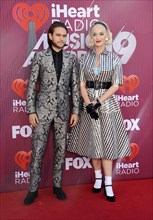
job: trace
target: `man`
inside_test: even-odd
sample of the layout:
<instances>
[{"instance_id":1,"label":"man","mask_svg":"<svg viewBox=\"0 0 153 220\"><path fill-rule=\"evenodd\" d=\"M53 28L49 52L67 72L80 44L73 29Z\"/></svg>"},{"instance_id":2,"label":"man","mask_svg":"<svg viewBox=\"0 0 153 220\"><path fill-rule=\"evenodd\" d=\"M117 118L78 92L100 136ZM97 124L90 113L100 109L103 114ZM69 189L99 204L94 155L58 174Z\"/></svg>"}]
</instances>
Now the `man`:
<instances>
[{"instance_id":1,"label":"man","mask_svg":"<svg viewBox=\"0 0 153 220\"><path fill-rule=\"evenodd\" d=\"M62 50L66 43L66 39L68 31L64 23L58 22L54 22L50 27L48 31L48 40L49 48L40 52L36 52L32 64L27 93L27 112L29 115L29 121L33 128L32 143L32 152L30 168L30 189L23 203L26 205L33 203L38 194L38 187L40 180L41 164L45 149L47 144L50 127L53 126L54 146L53 182L53 193L61 200L66 200L66 195L62 189L62 174L65 156L66 140L67 128L69 120L69 87L71 88L72 100L72 114L70 118L70 124L72 128L78 122L79 100L79 89L78 74L75 56ZM36 93L37 83L39 81L39 91Z\"/></svg>"}]
</instances>

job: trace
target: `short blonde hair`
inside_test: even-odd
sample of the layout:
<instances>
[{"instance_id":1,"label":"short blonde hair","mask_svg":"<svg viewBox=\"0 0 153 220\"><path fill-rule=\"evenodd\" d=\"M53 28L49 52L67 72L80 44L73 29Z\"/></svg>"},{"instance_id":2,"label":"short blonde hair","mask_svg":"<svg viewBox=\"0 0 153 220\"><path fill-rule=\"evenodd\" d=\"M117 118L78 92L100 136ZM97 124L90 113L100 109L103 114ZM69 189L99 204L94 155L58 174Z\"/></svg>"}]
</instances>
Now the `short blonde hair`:
<instances>
[{"instance_id":1,"label":"short blonde hair","mask_svg":"<svg viewBox=\"0 0 153 220\"><path fill-rule=\"evenodd\" d=\"M96 25L103 25L101 26L105 27L106 31L107 31L108 37L107 45L111 44L112 42L112 33L110 32L110 28L109 27L105 22L101 21L98 21L94 23L90 28L89 32L89 36L88 40L87 45L89 48L94 48L94 45L91 34L92 28Z\"/></svg>"}]
</instances>

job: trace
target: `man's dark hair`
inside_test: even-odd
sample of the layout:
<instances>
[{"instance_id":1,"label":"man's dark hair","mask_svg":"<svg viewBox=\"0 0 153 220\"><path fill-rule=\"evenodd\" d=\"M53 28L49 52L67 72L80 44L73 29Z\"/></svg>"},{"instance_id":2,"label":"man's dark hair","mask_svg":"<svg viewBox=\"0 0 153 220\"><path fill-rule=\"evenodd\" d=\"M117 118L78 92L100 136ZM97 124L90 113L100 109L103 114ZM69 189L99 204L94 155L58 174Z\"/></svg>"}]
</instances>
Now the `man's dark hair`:
<instances>
[{"instance_id":1,"label":"man's dark hair","mask_svg":"<svg viewBox=\"0 0 153 220\"><path fill-rule=\"evenodd\" d=\"M49 33L51 33L53 36L54 29L58 27L61 27L65 29L68 34L68 30L64 23L60 22L56 21L58 22L54 22L53 25L52 23L48 30L47 38L48 40L48 44L50 48L52 46L52 42L49 37Z\"/></svg>"}]
</instances>

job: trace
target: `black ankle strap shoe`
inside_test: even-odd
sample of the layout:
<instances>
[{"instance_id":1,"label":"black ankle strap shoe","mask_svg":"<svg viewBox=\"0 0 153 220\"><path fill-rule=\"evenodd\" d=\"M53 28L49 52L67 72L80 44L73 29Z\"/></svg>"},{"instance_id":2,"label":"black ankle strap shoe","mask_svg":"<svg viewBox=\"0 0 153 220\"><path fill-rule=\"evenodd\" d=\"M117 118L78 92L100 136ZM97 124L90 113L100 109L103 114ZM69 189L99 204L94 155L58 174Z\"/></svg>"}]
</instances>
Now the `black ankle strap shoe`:
<instances>
[{"instance_id":1,"label":"black ankle strap shoe","mask_svg":"<svg viewBox=\"0 0 153 220\"><path fill-rule=\"evenodd\" d=\"M104 188L104 195L106 196L107 200L111 202L115 202L116 200L115 195L113 196L108 196L106 192L106 187L107 187L111 186L112 188L112 185L105 185Z\"/></svg>"},{"instance_id":2,"label":"black ankle strap shoe","mask_svg":"<svg viewBox=\"0 0 153 220\"><path fill-rule=\"evenodd\" d=\"M93 193L97 193L101 192L102 187L103 185L103 181L102 184L100 188L97 188L93 187L92 190ZM102 180L102 178L94 178L97 180Z\"/></svg>"}]
</instances>

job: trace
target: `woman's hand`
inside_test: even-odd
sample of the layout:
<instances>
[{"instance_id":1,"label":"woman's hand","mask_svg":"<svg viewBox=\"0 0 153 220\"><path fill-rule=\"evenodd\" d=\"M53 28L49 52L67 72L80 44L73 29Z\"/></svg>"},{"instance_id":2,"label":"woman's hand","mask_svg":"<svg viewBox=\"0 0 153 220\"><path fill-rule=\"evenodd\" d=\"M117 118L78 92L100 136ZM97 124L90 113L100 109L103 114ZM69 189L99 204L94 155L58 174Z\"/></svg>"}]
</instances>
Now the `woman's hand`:
<instances>
[{"instance_id":1,"label":"woman's hand","mask_svg":"<svg viewBox=\"0 0 153 220\"><path fill-rule=\"evenodd\" d=\"M91 102L94 106L97 102L97 100L94 100Z\"/></svg>"}]
</instances>

